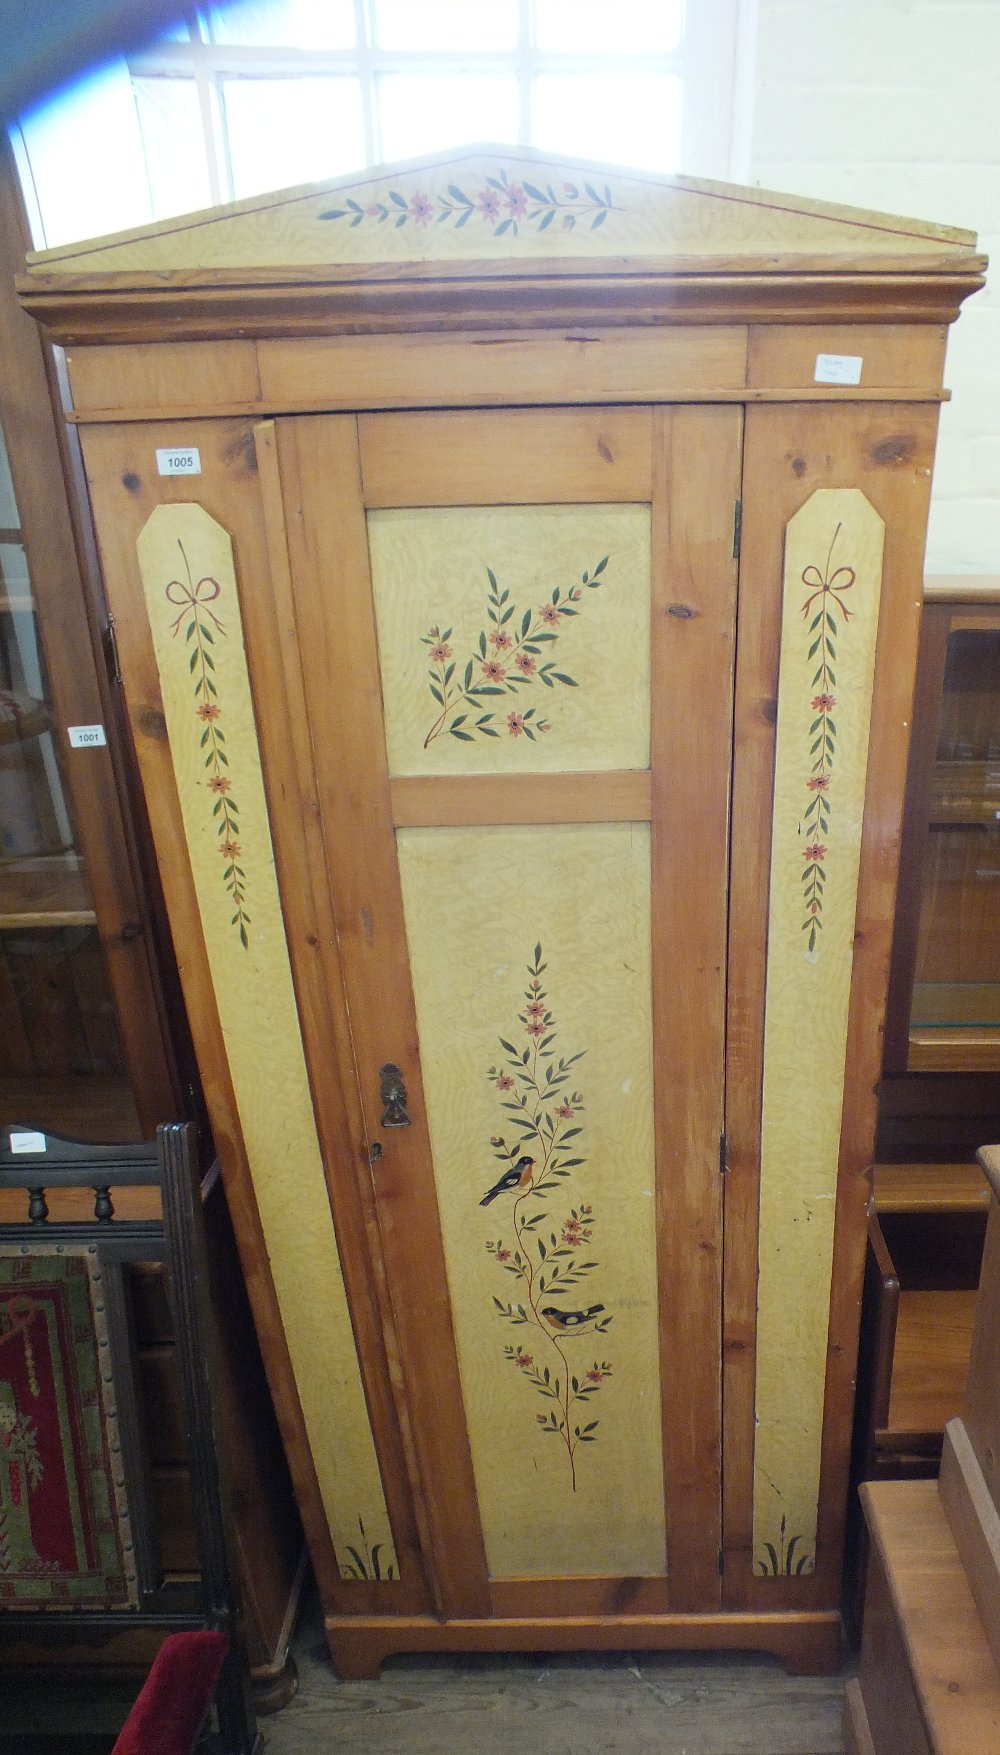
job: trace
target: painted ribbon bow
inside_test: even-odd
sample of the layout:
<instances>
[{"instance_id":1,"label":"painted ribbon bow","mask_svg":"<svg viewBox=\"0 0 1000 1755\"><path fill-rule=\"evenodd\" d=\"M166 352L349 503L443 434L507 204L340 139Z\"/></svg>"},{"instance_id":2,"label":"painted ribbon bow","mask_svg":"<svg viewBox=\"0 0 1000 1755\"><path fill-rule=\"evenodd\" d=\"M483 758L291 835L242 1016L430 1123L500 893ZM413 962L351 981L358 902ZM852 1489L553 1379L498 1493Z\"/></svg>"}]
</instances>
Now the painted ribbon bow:
<instances>
[{"instance_id":1,"label":"painted ribbon bow","mask_svg":"<svg viewBox=\"0 0 1000 1755\"><path fill-rule=\"evenodd\" d=\"M218 631L225 635L225 625L208 606L221 596L221 585L213 576L206 576L193 583L191 571L182 542L178 541L187 575L187 583L176 579L169 582L165 589L165 594L169 602L175 606L180 605L180 612L172 627L172 633L176 635L187 611L191 610L197 615L199 609L204 610Z\"/></svg>"},{"instance_id":2,"label":"painted ribbon bow","mask_svg":"<svg viewBox=\"0 0 1000 1755\"><path fill-rule=\"evenodd\" d=\"M803 618L808 616L816 600L829 592L835 593L846 622L851 619L852 612L843 601L843 594L854 586L856 579L856 570L849 566L840 566L831 576L829 571L833 552L841 527L838 523L831 543L824 574L814 565L808 565L801 574L802 580L811 593L802 607Z\"/></svg>"}]
</instances>

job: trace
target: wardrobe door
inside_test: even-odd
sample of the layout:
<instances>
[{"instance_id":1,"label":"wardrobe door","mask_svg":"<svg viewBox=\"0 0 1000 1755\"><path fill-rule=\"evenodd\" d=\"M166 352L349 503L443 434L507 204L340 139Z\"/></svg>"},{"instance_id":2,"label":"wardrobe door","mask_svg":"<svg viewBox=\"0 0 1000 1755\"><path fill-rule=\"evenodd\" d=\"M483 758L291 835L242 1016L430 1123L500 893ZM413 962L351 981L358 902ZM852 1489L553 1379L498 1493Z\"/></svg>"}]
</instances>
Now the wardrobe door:
<instances>
[{"instance_id":1,"label":"wardrobe door","mask_svg":"<svg viewBox=\"0 0 1000 1755\"><path fill-rule=\"evenodd\" d=\"M655 1612L720 1604L721 1137L735 575L733 522L741 459L741 412L693 407L291 417L257 430L273 553L287 544L287 616L294 617L345 988L341 1076L357 1081L401 1362L400 1393L413 1434L418 1496L445 1615ZM304 1020L307 1059L332 1054Z\"/></svg>"}]
</instances>

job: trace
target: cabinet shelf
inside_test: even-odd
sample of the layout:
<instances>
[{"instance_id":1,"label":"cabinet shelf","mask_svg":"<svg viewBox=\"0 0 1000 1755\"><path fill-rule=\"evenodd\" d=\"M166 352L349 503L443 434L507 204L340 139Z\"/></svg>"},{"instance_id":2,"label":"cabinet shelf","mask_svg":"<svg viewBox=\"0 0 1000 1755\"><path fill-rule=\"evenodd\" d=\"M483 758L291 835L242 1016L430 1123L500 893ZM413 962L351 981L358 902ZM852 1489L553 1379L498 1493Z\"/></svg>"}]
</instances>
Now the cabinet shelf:
<instances>
[{"instance_id":1,"label":"cabinet shelf","mask_svg":"<svg viewBox=\"0 0 1000 1755\"><path fill-rule=\"evenodd\" d=\"M876 1210L881 1216L888 1213L921 1214L945 1212L978 1212L988 1207L989 1190L976 1163L931 1163L905 1162L877 1164L874 1171L874 1195Z\"/></svg>"},{"instance_id":2,"label":"cabinet shelf","mask_svg":"<svg viewBox=\"0 0 1000 1755\"><path fill-rule=\"evenodd\" d=\"M59 857L55 859L33 859L0 867L0 929L49 929L97 924L89 889L78 861Z\"/></svg>"}]
</instances>

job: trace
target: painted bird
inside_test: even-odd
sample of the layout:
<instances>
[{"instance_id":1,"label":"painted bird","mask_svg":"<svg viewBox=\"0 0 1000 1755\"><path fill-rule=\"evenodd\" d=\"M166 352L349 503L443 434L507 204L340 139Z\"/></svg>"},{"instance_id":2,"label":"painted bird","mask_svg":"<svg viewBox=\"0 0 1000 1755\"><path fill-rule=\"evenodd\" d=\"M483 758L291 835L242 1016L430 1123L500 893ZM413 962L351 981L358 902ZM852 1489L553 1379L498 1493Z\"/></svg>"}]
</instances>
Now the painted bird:
<instances>
[{"instance_id":1,"label":"painted bird","mask_svg":"<svg viewBox=\"0 0 1000 1755\"><path fill-rule=\"evenodd\" d=\"M584 1311L565 1311L553 1306L542 1307L541 1314L553 1329L567 1330L577 1328L593 1320L604 1310L603 1304L597 1304Z\"/></svg>"},{"instance_id":2,"label":"painted bird","mask_svg":"<svg viewBox=\"0 0 1000 1755\"><path fill-rule=\"evenodd\" d=\"M530 1156L522 1156L517 1162L508 1168L496 1183L480 1201L480 1206L487 1206L501 1194L516 1188L525 1188L531 1183L534 1161Z\"/></svg>"}]
</instances>

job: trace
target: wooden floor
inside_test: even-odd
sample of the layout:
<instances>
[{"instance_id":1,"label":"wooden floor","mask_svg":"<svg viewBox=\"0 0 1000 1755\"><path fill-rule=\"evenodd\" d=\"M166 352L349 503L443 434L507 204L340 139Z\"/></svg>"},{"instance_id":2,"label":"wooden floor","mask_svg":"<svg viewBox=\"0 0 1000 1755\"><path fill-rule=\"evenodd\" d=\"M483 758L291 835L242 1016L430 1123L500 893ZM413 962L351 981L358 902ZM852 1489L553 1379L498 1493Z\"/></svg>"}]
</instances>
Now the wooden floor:
<instances>
[{"instance_id":1,"label":"wooden floor","mask_svg":"<svg viewBox=\"0 0 1000 1755\"><path fill-rule=\"evenodd\" d=\"M282 1713L262 1720L266 1755L556 1755L842 1755L841 1719L844 1683L853 1668L834 1678L790 1678L776 1660L741 1654L701 1657L671 1654L530 1656L398 1657L385 1664L380 1682L339 1683L328 1664L317 1619L309 1616L295 1643L301 1681L298 1695ZM29 1678L14 1683L4 1704L0 1734L1 1755L91 1755L103 1746L92 1734L105 1726L109 1702L99 1705L94 1686L76 1684L61 1703ZM92 1735L84 1742L66 1734L68 1725ZM50 1733L28 1741L23 1732Z\"/></svg>"},{"instance_id":2,"label":"wooden floor","mask_svg":"<svg viewBox=\"0 0 1000 1755\"><path fill-rule=\"evenodd\" d=\"M830 1678L789 1678L776 1660L729 1653L710 1658L671 1654L526 1656L398 1657L386 1662L379 1682L339 1683L329 1668L317 1629L307 1626L297 1644L301 1681L299 1693L283 1713L264 1722L267 1755L320 1755L341 1750L356 1755L842 1755L841 1716L845 1676Z\"/></svg>"}]
</instances>

